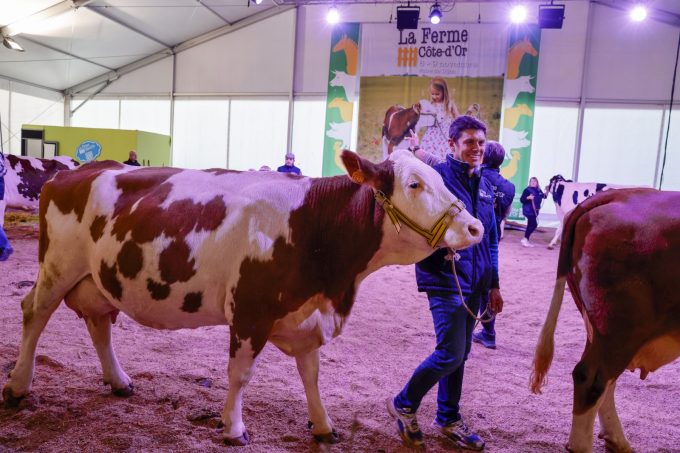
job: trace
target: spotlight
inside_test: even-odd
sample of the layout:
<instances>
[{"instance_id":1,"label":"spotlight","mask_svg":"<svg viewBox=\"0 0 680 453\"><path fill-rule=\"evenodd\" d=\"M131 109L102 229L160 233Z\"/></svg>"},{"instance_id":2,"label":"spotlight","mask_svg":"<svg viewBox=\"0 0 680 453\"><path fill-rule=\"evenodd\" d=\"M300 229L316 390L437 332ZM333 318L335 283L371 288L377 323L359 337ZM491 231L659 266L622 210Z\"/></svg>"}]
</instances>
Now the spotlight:
<instances>
[{"instance_id":1,"label":"spotlight","mask_svg":"<svg viewBox=\"0 0 680 453\"><path fill-rule=\"evenodd\" d=\"M418 24L420 11L420 7L416 6L397 6L397 27L399 30L408 29L418 29Z\"/></svg>"},{"instance_id":2,"label":"spotlight","mask_svg":"<svg viewBox=\"0 0 680 453\"><path fill-rule=\"evenodd\" d=\"M432 6L430 10L429 18L431 23L436 25L440 23L442 18L441 6L437 3L435 2Z\"/></svg>"},{"instance_id":3,"label":"spotlight","mask_svg":"<svg viewBox=\"0 0 680 453\"><path fill-rule=\"evenodd\" d=\"M254 2L256 5L260 5L261 4L263 0L254 0Z\"/></svg>"},{"instance_id":4,"label":"spotlight","mask_svg":"<svg viewBox=\"0 0 680 453\"><path fill-rule=\"evenodd\" d=\"M538 19L539 27L543 29L561 29L563 24L565 9L565 5L555 5L551 3L550 5L539 5L538 10Z\"/></svg>"},{"instance_id":5,"label":"spotlight","mask_svg":"<svg viewBox=\"0 0 680 453\"><path fill-rule=\"evenodd\" d=\"M11 50L19 51L20 52L24 52L24 50L22 46L13 39L10 37L6 36L2 36L3 41L3 45L7 48Z\"/></svg>"},{"instance_id":6,"label":"spotlight","mask_svg":"<svg viewBox=\"0 0 680 453\"><path fill-rule=\"evenodd\" d=\"M516 24L524 23L526 20L528 15L527 8L523 5L516 5L511 9L510 14L510 21Z\"/></svg>"},{"instance_id":7,"label":"spotlight","mask_svg":"<svg viewBox=\"0 0 680 453\"><path fill-rule=\"evenodd\" d=\"M638 4L639 5L634 6L632 10L630 12L630 19L636 22L640 22L644 20L647 16L647 12L646 8L642 5Z\"/></svg>"},{"instance_id":8,"label":"spotlight","mask_svg":"<svg viewBox=\"0 0 680 453\"><path fill-rule=\"evenodd\" d=\"M338 11L335 5L334 5L329 8L326 18L326 19L329 24L335 24L339 22L340 18L339 12Z\"/></svg>"}]
</instances>

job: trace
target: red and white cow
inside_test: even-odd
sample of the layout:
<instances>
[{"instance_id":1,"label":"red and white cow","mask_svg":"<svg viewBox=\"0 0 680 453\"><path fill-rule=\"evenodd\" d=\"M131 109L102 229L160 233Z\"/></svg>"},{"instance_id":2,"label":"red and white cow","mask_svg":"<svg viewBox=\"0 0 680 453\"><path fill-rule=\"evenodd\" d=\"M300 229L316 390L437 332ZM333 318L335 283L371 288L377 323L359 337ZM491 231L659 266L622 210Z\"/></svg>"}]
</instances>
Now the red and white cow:
<instances>
[{"instance_id":1,"label":"red and white cow","mask_svg":"<svg viewBox=\"0 0 680 453\"><path fill-rule=\"evenodd\" d=\"M197 171L168 168L136 168L112 162L97 162L58 175L44 187L40 204L39 274L35 286L23 300L24 326L21 348L15 368L3 390L4 403L12 405L31 390L37 341L44 327L61 300L84 317L102 365L104 379L117 395L131 394L132 382L119 365L110 342L110 324L120 309L143 325L166 330L224 324L230 325L229 391L222 418L225 438L231 444L245 444L250 440L241 416L243 390L250 378L255 360L268 340L296 360L306 392L313 435L319 440L332 442L338 440L318 390L319 347L340 333L353 304L358 285L368 275L384 265L415 263L432 253L433 247L465 248L482 240L482 226L446 188L439 174L406 151L398 150L385 162L376 165L346 150L340 155L351 178L344 176L314 179L268 172ZM404 216L421 226L427 239L407 227L397 232L390 219Z\"/></svg>"},{"instance_id":2,"label":"red and white cow","mask_svg":"<svg viewBox=\"0 0 680 453\"><path fill-rule=\"evenodd\" d=\"M23 157L12 155L3 155L5 167L7 171L4 177L5 186L4 203L0 201L0 226L4 218L5 207L12 209L31 211L37 211L39 202L39 196L44 183L50 179L59 171L74 168L80 164L68 156L59 156L52 159L42 159L31 157Z\"/></svg>"},{"instance_id":3,"label":"red and white cow","mask_svg":"<svg viewBox=\"0 0 680 453\"><path fill-rule=\"evenodd\" d=\"M632 451L624 433L615 408L614 395L616 380L623 371L640 369L640 378L680 357L680 292L677 288L678 272L680 265L680 212L672 207L680 206L680 192L666 192L639 188L616 190L598 194L580 204L567 218L561 245L557 274L551 305L536 348L531 385L533 393L539 393L551 363L554 350L554 333L567 282L584 320L587 331L587 343L581 359L573 370L574 392L573 418L568 448L575 452L591 452L595 415L599 414L601 429L600 437L605 439L608 449L619 452Z\"/></svg>"},{"instance_id":4,"label":"red and white cow","mask_svg":"<svg viewBox=\"0 0 680 453\"><path fill-rule=\"evenodd\" d=\"M553 249L560 239L563 228L565 216L575 208L581 202L599 192L611 189L627 188L634 187L629 185L620 185L600 183L583 183L566 180L560 175L556 175L551 178L548 186L548 190L551 194L556 207L556 214L560 223L555 232L554 236L548 245L548 249Z\"/></svg>"}]
</instances>

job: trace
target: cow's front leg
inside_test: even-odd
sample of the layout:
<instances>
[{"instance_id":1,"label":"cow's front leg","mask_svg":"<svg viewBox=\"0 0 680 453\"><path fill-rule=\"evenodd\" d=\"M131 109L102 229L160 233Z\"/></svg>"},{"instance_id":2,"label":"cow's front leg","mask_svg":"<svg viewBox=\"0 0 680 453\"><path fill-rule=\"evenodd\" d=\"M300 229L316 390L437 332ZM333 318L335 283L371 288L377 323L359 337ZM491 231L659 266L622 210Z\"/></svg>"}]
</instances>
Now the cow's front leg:
<instances>
[{"instance_id":1,"label":"cow's front leg","mask_svg":"<svg viewBox=\"0 0 680 453\"><path fill-rule=\"evenodd\" d=\"M615 396L616 379L608 385L603 396L603 401L598 413L601 427L601 431L598 437L604 439L609 451L624 453L632 452L633 451L625 436L622 426L615 407Z\"/></svg>"},{"instance_id":2,"label":"cow's front leg","mask_svg":"<svg viewBox=\"0 0 680 453\"><path fill-rule=\"evenodd\" d=\"M560 240L562 232L563 224L563 219L558 226L555 231L555 233L547 248L552 250L558 242Z\"/></svg>"},{"instance_id":3,"label":"cow's front leg","mask_svg":"<svg viewBox=\"0 0 680 453\"><path fill-rule=\"evenodd\" d=\"M311 422L313 436L317 442L330 443L338 443L339 437L333 426L321 399L318 386L319 362L319 349L317 348L309 352L300 354L296 356L297 367L303 383L306 394L309 418Z\"/></svg>"},{"instance_id":4,"label":"cow's front leg","mask_svg":"<svg viewBox=\"0 0 680 453\"><path fill-rule=\"evenodd\" d=\"M230 334L231 338L230 355L228 366L229 389L222 418L224 426L224 439L225 443L236 446L243 446L249 444L250 438L242 419L242 398L243 392L252 375L256 359L262 347L254 348L252 338L243 340L239 339L232 325Z\"/></svg>"}]
</instances>

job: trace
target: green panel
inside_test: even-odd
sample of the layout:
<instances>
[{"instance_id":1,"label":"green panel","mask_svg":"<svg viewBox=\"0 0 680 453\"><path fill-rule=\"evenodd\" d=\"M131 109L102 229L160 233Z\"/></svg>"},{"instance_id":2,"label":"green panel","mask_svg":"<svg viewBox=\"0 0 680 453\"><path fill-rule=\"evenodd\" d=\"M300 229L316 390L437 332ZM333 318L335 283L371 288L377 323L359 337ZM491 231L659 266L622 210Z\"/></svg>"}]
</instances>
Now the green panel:
<instances>
[{"instance_id":1,"label":"green panel","mask_svg":"<svg viewBox=\"0 0 680 453\"><path fill-rule=\"evenodd\" d=\"M142 131L137 131L137 147L138 161L145 166L157 166L164 167L170 165L171 155L171 138L165 135Z\"/></svg>"},{"instance_id":2,"label":"green panel","mask_svg":"<svg viewBox=\"0 0 680 453\"><path fill-rule=\"evenodd\" d=\"M59 155L69 156L82 162L77 155L78 146L87 141L96 142L101 148L101 153L95 160L112 160L120 162L127 160L131 150L137 151L139 162L147 166L168 166L170 162L170 137L165 135L133 130L86 128L32 125L22 125L22 129L42 129L45 133L45 141L57 142Z\"/></svg>"},{"instance_id":3,"label":"green panel","mask_svg":"<svg viewBox=\"0 0 680 453\"><path fill-rule=\"evenodd\" d=\"M358 48L360 24L356 23L336 24L331 37L331 53L329 67L329 82L327 96L327 105L324 135L324 142L322 176L330 176L346 173L339 159L339 154L343 147L349 148L351 137L353 105L349 100L343 86L331 86L330 81L336 77L334 71L340 71L357 78L358 56Z\"/></svg>"},{"instance_id":4,"label":"green panel","mask_svg":"<svg viewBox=\"0 0 680 453\"><path fill-rule=\"evenodd\" d=\"M533 92L522 91L513 99L504 98L504 129L502 144L513 159L506 159L501 168L501 174L512 182L515 186L518 194L528 185L533 137L533 130L537 76L540 47L541 31L537 24L511 26L508 42L508 64L506 76L506 88L511 81L524 77L529 77ZM510 219L523 219L522 212L522 207L517 196L513 203ZM509 136L514 132L518 133L528 142L528 146L520 147L510 146L513 141Z\"/></svg>"}]
</instances>

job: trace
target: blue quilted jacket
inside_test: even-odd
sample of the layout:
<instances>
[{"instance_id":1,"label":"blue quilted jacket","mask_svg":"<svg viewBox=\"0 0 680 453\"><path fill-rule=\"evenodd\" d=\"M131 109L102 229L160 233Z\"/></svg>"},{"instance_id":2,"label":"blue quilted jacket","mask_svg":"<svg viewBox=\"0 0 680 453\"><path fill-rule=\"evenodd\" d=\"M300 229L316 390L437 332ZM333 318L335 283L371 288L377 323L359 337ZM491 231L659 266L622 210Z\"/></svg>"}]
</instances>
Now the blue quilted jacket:
<instances>
[{"instance_id":1,"label":"blue quilted jacket","mask_svg":"<svg viewBox=\"0 0 680 453\"><path fill-rule=\"evenodd\" d=\"M494 210L494 189L492 184L477 171L472 176L468 175L469 164L455 160L449 153L446 161L433 167L441 176L447 188L465 204L467 211L482 222L484 227L484 237L480 244L458 251L460 258L456 263L456 271L464 295L477 294L484 294L491 288L499 288L498 263L498 241ZM451 267L451 261L446 259L447 249L439 249L427 258L416 264L416 278L419 292L435 291L457 291Z\"/></svg>"}]
</instances>

